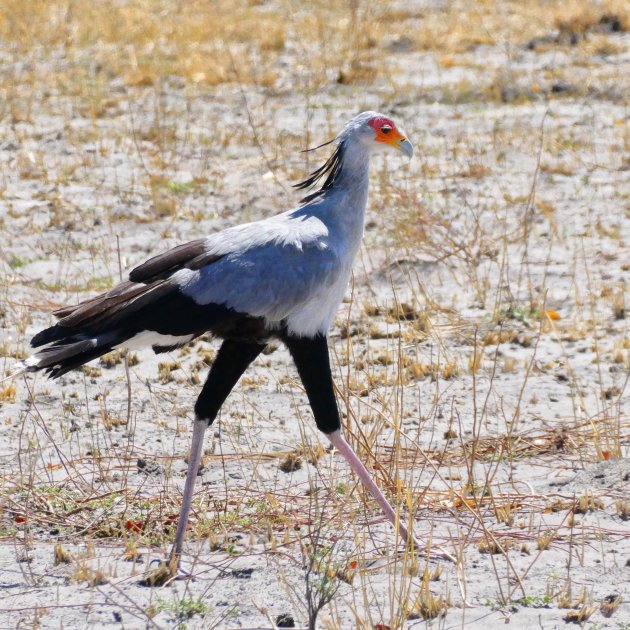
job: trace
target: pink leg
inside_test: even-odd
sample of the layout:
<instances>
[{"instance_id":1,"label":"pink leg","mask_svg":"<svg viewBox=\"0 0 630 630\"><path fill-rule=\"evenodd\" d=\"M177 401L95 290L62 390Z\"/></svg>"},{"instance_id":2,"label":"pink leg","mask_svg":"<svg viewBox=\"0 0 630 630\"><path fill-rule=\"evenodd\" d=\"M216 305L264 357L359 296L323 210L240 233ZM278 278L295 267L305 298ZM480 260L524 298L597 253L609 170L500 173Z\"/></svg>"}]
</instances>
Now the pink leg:
<instances>
[{"instance_id":1,"label":"pink leg","mask_svg":"<svg viewBox=\"0 0 630 630\"><path fill-rule=\"evenodd\" d=\"M175 540L171 553L171 562L175 561L178 568L190 511L199 466L201 459L203 448L204 435L208 424L207 420L200 419L196 418L193 427L193 433L188 461L188 466L186 476L182 505L176 531Z\"/></svg>"},{"instance_id":2,"label":"pink leg","mask_svg":"<svg viewBox=\"0 0 630 630\"><path fill-rule=\"evenodd\" d=\"M406 528L396 516L396 512L373 480L370 474L361 461L342 435L339 429L327 435L332 444L346 460L352 469L358 476L369 492L377 502L395 529L397 528L406 543L409 539L409 535Z\"/></svg>"}]
</instances>

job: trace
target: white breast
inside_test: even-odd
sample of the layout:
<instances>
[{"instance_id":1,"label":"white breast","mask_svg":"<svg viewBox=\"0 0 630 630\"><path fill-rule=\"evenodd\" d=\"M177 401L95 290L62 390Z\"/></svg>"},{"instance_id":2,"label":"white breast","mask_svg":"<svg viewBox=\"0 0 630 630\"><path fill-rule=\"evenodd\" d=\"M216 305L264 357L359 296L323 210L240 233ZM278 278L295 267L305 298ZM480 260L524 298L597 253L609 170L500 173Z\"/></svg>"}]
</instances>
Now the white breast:
<instances>
[{"instance_id":1,"label":"white breast","mask_svg":"<svg viewBox=\"0 0 630 630\"><path fill-rule=\"evenodd\" d=\"M312 337L318 334L326 335L347 289L351 269L349 265L340 273L338 278L333 284L322 288L318 291L302 305L293 311L287 318L288 333L300 336Z\"/></svg>"}]
</instances>

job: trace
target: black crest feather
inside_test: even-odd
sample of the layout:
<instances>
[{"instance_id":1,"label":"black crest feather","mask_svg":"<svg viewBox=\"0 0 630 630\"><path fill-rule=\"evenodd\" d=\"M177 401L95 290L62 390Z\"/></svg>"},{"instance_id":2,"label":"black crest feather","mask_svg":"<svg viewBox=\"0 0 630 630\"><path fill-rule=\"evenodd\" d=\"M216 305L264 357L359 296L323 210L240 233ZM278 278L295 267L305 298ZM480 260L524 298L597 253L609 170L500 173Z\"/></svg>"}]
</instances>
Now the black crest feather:
<instances>
[{"instance_id":1,"label":"black crest feather","mask_svg":"<svg viewBox=\"0 0 630 630\"><path fill-rule=\"evenodd\" d=\"M332 154L324 164L310 174L308 178L292 186L301 190L310 188L318 183L322 178L327 176L321 188L316 191L309 194L300 201L306 203L322 195L334 185L341 171L344 153L344 145L342 141L337 146Z\"/></svg>"}]
</instances>

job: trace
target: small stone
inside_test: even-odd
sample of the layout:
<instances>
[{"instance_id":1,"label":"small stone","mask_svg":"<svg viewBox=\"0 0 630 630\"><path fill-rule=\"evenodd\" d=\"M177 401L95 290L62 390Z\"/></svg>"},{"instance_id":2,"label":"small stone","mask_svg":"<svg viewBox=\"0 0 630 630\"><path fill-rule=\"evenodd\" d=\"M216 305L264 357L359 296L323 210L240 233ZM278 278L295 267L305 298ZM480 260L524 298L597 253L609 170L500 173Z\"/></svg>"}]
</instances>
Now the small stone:
<instances>
[{"instance_id":1,"label":"small stone","mask_svg":"<svg viewBox=\"0 0 630 630\"><path fill-rule=\"evenodd\" d=\"M138 458L137 463L137 470L147 475L152 475L156 476L164 474L164 469L159 463L154 460L146 460L142 458Z\"/></svg>"}]
</instances>

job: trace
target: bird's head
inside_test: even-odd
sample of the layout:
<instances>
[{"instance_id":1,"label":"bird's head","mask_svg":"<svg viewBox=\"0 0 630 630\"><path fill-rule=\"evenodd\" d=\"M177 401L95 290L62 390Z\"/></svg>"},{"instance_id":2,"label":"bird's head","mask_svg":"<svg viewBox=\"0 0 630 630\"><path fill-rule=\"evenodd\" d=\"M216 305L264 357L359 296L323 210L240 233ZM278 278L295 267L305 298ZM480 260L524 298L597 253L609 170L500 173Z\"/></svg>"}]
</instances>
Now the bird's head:
<instances>
[{"instance_id":1,"label":"bird's head","mask_svg":"<svg viewBox=\"0 0 630 630\"><path fill-rule=\"evenodd\" d=\"M390 118L377 112L367 111L358 115L348 122L339 136L339 140L350 139L359 140L371 151L393 148L403 153L410 159L413 155L413 146L404 134Z\"/></svg>"},{"instance_id":2,"label":"bird's head","mask_svg":"<svg viewBox=\"0 0 630 630\"><path fill-rule=\"evenodd\" d=\"M306 151L312 151L336 142L336 148L327 161L321 166L310 174L308 178L294 185L297 189L307 189L312 187L325 177L324 183L319 190L311 193L302 199L302 202L308 202L322 196L339 181L344 166L350 155L364 163L366 167L371 153L380 150L392 148L402 152L410 159L413 155L413 146L392 120L384 115L371 111L367 111L356 116L347 123L336 138Z\"/></svg>"}]
</instances>

